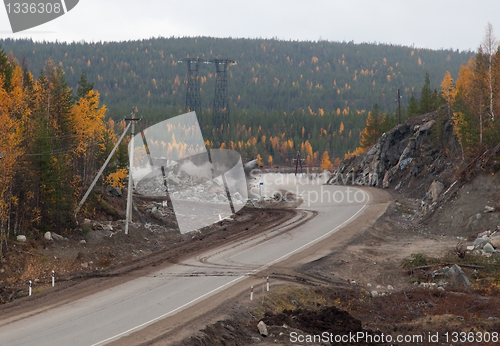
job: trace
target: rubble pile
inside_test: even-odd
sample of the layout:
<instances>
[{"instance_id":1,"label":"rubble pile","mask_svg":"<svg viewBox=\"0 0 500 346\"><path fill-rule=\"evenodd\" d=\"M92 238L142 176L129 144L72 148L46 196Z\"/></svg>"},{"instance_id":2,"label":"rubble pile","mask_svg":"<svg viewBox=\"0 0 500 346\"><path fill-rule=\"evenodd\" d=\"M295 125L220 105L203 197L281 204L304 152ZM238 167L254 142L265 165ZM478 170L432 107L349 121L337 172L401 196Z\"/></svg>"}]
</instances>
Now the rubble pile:
<instances>
[{"instance_id":1,"label":"rubble pile","mask_svg":"<svg viewBox=\"0 0 500 346\"><path fill-rule=\"evenodd\" d=\"M489 257L495 254L500 254L500 227L496 227L498 228L494 231L490 231L490 230L480 233L471 245L467 246L467 251L473 252L479 254Z\"/></svg>"},{"instance_id":2,"label":"rubble pile","mask_svg":"<svg viewBox=\"0 0 500 346\"><path fill-rule=\"evenodd\" d=\"M176 175L173 171L167 172L165 179L162 174L157 174L151 177L147 177L141 180L137 185L135 189L136 193L147 196L166 196L166 183L168 187L169 195L171 199L191 201L217 203L222 204L227 202L227 195L221 177L210 180L205 177L199 177L195 175L190 175L180 169ZM238 191L231 195L233 204L243 204L247 202Z\"/></svg>"}]
</instances>

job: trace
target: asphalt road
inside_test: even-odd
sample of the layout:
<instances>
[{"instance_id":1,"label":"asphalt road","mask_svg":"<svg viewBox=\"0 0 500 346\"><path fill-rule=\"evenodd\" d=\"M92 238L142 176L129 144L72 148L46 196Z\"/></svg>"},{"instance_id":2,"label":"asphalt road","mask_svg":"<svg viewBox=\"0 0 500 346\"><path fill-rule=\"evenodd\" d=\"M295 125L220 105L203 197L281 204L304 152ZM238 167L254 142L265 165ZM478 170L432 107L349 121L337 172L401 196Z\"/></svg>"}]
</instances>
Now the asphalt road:
<instances>
[{"instance_id":1,"label":"asphalt road","mask_svg":"<svg viewBox=\"0 0 500 346\"><path fill-rule=\"evenodd\" d=\"M307 178L295 179L290 175L268 174L260 178L253 192L259 194L259 183L264 182L261 188L263 196L271 196L277 191L284 189L303 196L304 202L300 208L304 210L301 216L312 218L299 227L292 227L297 220L291 220L277 229L236 244L228 245L166 268L146 277L141 277L110 289L105 290L33 316L12 321L0 320L0 345L103 345L130 334L198 303L209 297L282 260L291 256L324 239L361 214L368 203L368 194L362 190L351 187L328 186L322 185L320 180L311 180ZM317 212L315 218L310 210Z\"/></svg>"}]
</instances>

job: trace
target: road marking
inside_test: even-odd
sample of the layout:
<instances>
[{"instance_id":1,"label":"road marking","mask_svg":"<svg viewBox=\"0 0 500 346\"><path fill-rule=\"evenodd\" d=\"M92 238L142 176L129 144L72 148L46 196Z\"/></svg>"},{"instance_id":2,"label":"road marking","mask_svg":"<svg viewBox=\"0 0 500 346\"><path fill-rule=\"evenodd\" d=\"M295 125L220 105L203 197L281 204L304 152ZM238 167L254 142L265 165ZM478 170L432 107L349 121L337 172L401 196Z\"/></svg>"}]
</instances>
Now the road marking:
<instances>
[{"instance_id":1,"label":"road marking","mask_svg":"<svg viewBox=\"0 0 500 346\"><path fill-rule=\"evenodd\" d=\"M214 293L226 287L234 284L246 278L266 269L272 265L282 260L323 239L327 237L348 223L357 216L360 212L364 210L369 201L369 195L366 191L360 190L368 196L367 200L361 208L357 212L344 222L328 232L304 245L257 269L251 271L245 274L198 297L166 313L151 320L129 329L121 333L104 340L91 345L92 346L97 346L112 341L141 328L145 327L174 313L200 300L205 297Z\"/></svg>"}]
</instances>

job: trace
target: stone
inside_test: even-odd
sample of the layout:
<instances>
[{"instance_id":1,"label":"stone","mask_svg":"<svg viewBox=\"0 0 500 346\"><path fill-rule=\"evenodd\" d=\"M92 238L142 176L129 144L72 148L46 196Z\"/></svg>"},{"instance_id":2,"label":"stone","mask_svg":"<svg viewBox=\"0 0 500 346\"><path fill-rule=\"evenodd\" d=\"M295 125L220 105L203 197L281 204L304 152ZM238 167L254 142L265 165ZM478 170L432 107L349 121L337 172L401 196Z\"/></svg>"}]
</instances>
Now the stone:
<instances>
[{"instance_id":1,"label":"stone","mask_svg":"<svg viewBox=\"0 0 500 346\"><path fill-rule=\"evenodd\" d=\"M432 202L436 202L437 201L440 194L443 190L444 189L444 185L440 182L435 180L431 185L430 189L429 190L429 195L432 200Z\"/></svg>"},{"instance_id":2,"label":"stone","mask_svg":"<svg viewBox=\"0 0 500 346\"><path fill-rule=\"evenodd\" d=\"M208 191L208 193L221 193L225 192L223 188L219 186L212 186Z\"/></svg>"},{"instance_id":3,"label":"stone","mask_svg":"<svg viewBox=\"0 0 500 346\"><path fill-rule=\"evenodd\" d=\"M113 228L111 224L103 224L102 226L102 230L104 231L108 231L112 232L113 230Z\"/></svg>"},{"instance_id":4,"label":"stone","mask_svg":"<svg viewBox=\"0 0 500 346\"><path fill-rule=\"evenodd\" d=\"M17 239L18 242L22 242L22 243L26 242L26 236L24 235L18 235L16 239Z\"/></svg>"},{"instance_id":5,"label":"stone","mask_svg":"<svg viewBox=\"0 0 500 346\"><path fill-rule=\"evenodd\" d=\"M88 263L87 262L83 262L82 264L81 262L81 267L84 268L88 268Z\"/></svg>"},{"instance_id":6,"label":"stone","mask_svg":"<svg viewBox=\"0 0 500 346\"><path fill-rule=\"evenodd\" d=\"M487 243L483 248L483 249L485 252L486 253L490 253L490 254L494 252L494 250L493 246L489 243Z\"/></svg>"},{"instance_id":7,"label":"stone","mask_svg":"<svg viewBox=\"0 0 500 346\"><path fill-rule=\"evenodd\" d=\"M486 206L484 208L484 213L487 213L492 212L496 209L494 207Z\"/></svg>"},{"instance_id":8,"label":"stone","mask_svg":"<svg viewBox=\"0 0 500 346\"><path fill-rule=\"evenodd\" d=\"M377 297L379 295L377 291L371 291L371 296L373 297Z\"/></svg>"},{"instance_id":9,"label":"stone","mask_svg":"<svg viewBox=\"0 0 500 346\"><path fill-rule=\"evenodd\" d=\"M233 198L238 201L242 201L243 199L243 198L239 192L236 192L233 196L232 194L232 198Z\"/></svg>"},{"instance_id":10,"label":"stone","mask_svg":"<svg viewBox=\"0 0 500 346\"><path fill-rule=\"evenodd\" d=\"M495 236L490 239L491 245L496 248L500 248L500 236Z\"/></svg>"},{"instance_id":11,"label":"stone","mask_svg":"<svg viewBox=\"0 0 500 346\"><path fill-rule=\"evenodd\" d=\"M471 245L473 246L467 246L467 250L469 251L473 251L475 248L475 246Z\"/></svg>"},{"instance_id":12,"label":"stone","mask_svg":"<svg viewBox=\"0 0 500 346\"><path fill-rule=\"evenodd\" d=\"M435 121L433 120L431 120L420 126L419 131L419 132L423 132L427 131L431 129Z\"/></svg>"},{"instance_id":13,"label":"stone","mask_svg":"<svg viewBox=\"0 0 500 346\"><path fill-rule=\"evenodd\" d=\"M260 334L263 336L267 337L268 335L267 327L266 324L262 321L260 321L257 326Z\"/></svg>"},{"instance_id":14,"label":"stone","mask_svg":"<svg viewBox=\"0 0 500 346\"><path fill-rule=\"evenodd\" d=\"M394 290L394 287L392 285L388 285L387 288L389 290Z\"/></svg>"},{"instance_id":15,"label":"stone","mask_svg":"<svg viewBox=\"0 0 500 346\"><path fill-rule=\"evenodd\" d=\"M170 185L179 185L180 183L180 179L178 179L178 178L174 176L170 176L169 178L168 176L167 183Z\"/></svg>"},{"instance_id":16,"label":"stone","mask_svg":"<svg viewBox=\"0 0 500 346\"><path fill-rule=\"evenodd\" d=\"M86 245L86 240L81 240L79 243L84 245L85 243Z\"/></svg>"},{"instance_id":17,"label":"stone","mask_svg":"<svg viewBox=\"0 0 500 346\"><path fill-rule=\"evenodd\" d=\"M478 247L482 245L484 243L488 241L488 239L486 238L478 238L473 242L473 246L476 247Z\"/></svg>"},{"instance_id":18,"label":"stone","mask_svg":"<svg viewBox=\"0 0 500 346\"><path fill-rule=\"evenodd\" d=\"M51 241L52 239L51 233L52 232L49 231L45 232L44 237L46 240Z\"/></svg>"},{"instance_id":19,"label":"stone","mask_svg":"<svg viewBox=\"0 0 500 346\"><path fill-rule=\"evenodd\" d=\"M471 287L471 283L470 281L460 266L454 264L449 270L447 274L448 277L453 280L453 283L457 286L462 286Z\"/></svg>"},{"instance_id":20,"label":"stone","mask_svg":"<svg viewBox=\"0 0 500 346\"><path fill-rule=\"evenodd\" d=\"M250 340L254 343L259 343L261 340L257 337L251 337Z\"/></svg>"},{"instance_id":21,"label":"stone","mask_svg":"<svg viewBox=\"0 0 500 346\"><path fill-rule=\"evenodd\" d=\"M123 193L121 189L120 188L112 187L107 187L106 191L111 195L117 197L122 197Z\"/></svg>"},{"instance_id":22,"label":"stone","mask_svg":"<svg viewBox=\"0 0 500 346\"><path fill-rule=\"evenodd\" d=\"M52 232L51 235L54 240L59 241L68 240L68 239L56 233Z\"/></svg>"}]
</instances>

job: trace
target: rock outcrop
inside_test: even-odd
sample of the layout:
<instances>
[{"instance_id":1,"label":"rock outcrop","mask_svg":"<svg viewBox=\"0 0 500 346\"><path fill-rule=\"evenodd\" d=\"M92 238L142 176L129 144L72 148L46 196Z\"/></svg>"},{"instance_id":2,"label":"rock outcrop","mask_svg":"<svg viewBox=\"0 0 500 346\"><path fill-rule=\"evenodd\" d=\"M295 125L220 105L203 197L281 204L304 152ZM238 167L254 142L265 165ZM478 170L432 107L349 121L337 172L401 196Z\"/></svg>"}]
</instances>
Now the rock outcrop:
<instances>
[{"instance_id":1,"label":"rock outcrop","mask_svg":"<svg viewBox=\"0 0 500 346\"><path fill-rule=\"evenodd\" d=\"M392 187L399 189L402 185L403 178L414 178L431 172L435 175L444 169L448 168L442 158L444 154L436 143L436 138L442 142L447 140L451 145L442 146L447 148L454 147L452 125L450 120L445 118L438 119L438 111L418 117L412 118L408 121L395 127L382 135L378 142L362 154L343 161L328 181L328 184L349 185L363 185L387 188ZM436 182L433 187L431 200L435 202L444 187L443 182ZM431 139L432 131L436 132ZM439 121L439 128L435 129Z\"/></svg>"}]
</instances>

